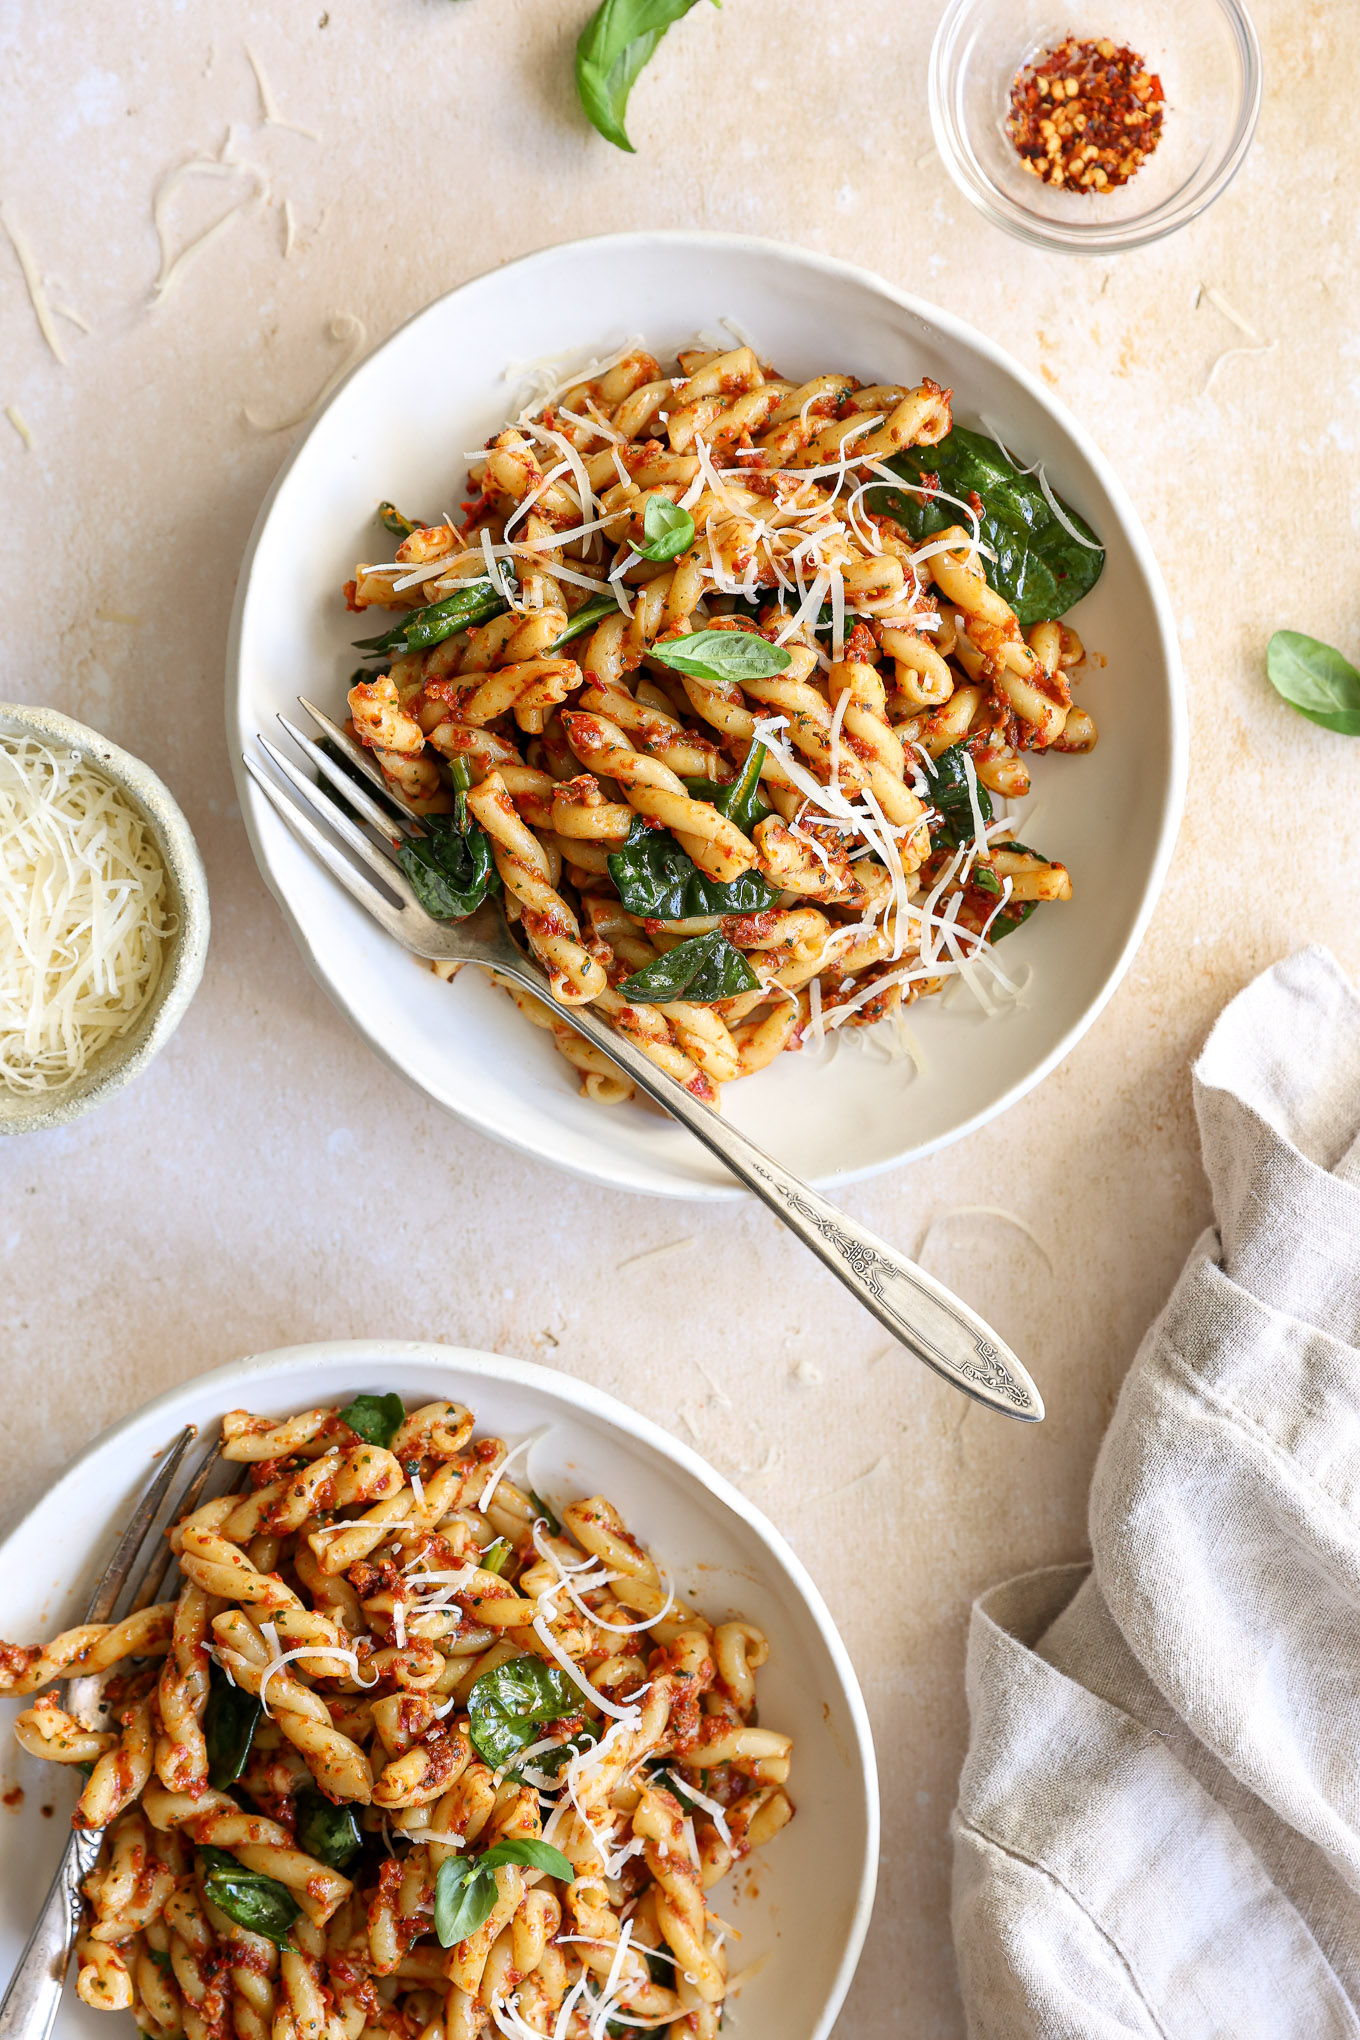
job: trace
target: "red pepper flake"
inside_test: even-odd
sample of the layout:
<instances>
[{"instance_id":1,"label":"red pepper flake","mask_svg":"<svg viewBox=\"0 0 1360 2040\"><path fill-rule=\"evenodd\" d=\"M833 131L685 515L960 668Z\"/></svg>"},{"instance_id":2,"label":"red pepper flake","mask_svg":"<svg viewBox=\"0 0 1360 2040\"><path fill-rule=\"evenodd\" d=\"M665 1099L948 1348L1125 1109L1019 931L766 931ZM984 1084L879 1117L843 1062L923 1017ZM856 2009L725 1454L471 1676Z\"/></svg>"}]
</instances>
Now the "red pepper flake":
<instances>
[{"instance_id":1,"label":"red pepper flake","mask_svg":"<svg viewBox=\"0 0 1360 2040\"><path fill-rule=\"evenodd\" d=\"M1111 190L1129 181L1160 142L1164 113L1162 82L1135 52L1108 39L1078 42L1071 35L1018 73L1012 85L1007 130L1026 169L1051 185L1089 194Z\"/></svg>"}]
</instances>

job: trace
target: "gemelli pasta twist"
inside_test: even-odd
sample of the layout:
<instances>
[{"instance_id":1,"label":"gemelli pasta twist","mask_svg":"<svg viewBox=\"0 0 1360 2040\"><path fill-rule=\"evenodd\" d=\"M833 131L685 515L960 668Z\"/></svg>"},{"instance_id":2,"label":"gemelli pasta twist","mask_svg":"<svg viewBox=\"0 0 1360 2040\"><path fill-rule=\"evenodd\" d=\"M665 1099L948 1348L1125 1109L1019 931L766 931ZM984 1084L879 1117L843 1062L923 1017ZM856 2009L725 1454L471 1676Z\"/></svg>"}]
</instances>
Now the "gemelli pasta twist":
<instances>
[{"instance_id":1,"label":"gemelli pasta twist","mask_svg":"<svg viewBox=\"0 0 1360 2040\"><path fill-rule=\"evenodd\" d=\"M476 1436L472 1411L444 1400L409 1410L389 1394L276 1422L236 1410L223 1421L224 1458L244 1469L243 1488L201 1503L169 1533L183 1575L177 1597L117 1623L85 1625L41 1646L0 1645L0 1691L33 1697L15 1726L27 1752L90 1770L74 1821L104 1831L77 1940L77 1992L91 2008L127 2012L152 2040L488 2040L596 2040L634 2028L713 2040L728 1988L725 1927L706 1895L731 1868L790 1821L790 1738L757 1722L756 1678L769 1653L762 1631L736 1615L714 1623L678 1595L612 1504L598 1494L571 1501L560 1522L507 1476L504 1441ZM42 1686L87 1672L99 1675L107 1725L86 1726ZM712 1063L722 1049L676 1001L667 1022Z\"/></svg>"}]
</instances>

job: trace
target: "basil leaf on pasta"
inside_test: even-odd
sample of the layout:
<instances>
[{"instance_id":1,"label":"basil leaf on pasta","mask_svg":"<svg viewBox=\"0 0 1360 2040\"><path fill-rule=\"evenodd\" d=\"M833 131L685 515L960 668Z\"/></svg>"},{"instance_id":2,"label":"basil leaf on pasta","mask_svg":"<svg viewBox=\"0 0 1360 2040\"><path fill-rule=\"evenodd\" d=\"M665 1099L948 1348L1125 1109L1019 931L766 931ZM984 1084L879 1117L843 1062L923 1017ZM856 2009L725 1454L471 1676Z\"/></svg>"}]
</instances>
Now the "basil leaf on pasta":
<instances>
[{"instance_id":1,"label":"basil leaf on pasta","mask_svg":"<svg viewBox=\"0 0 1360 2040\"><path fill-rule=\"evenodd\" d=\"M464 1858L450 1858L441 1865L436 1877L434 1911L435 1932L440 1944L447 1948L461 1942L483 1925L495 1906L498 1894L496 1880L489 1870L483 1870L476 1861Z\"/></svg>"},{"instance_id":2,"label":"basil leaf on pasta","mask_svg":"<svg viewBox=\"0 0 1360 2040\"><path fill-rule=\"evenodd\" d=\"M1057 499L1063 516L1057 515L1037 476L1025 473L994 440L957 425L936 444L906 449L886 463L909 487L899 491L885 485L869 489L864 501L871 514L889 516L902 525L916 544L955 524L971 528L967 512L941 498L937 490L965 502L975 493L983 505L979 517L981 541L995 557L980 559L989 585L1009 602L1023 628L1062 615L1092 588L1101 573L1105 557L1094 532L1072 508Z\"/></svg>"},{"instance_id":3,"label":"basil leaf on pasta","mask_svg":"<svg viewBox=\"0 0 1360 2040\"><path fill-rule=\"evenodd\" d=\"M1282 629L1271 637L1267 651L1267 674L1274 689L1296 711L1319 726L1341 734L1360 735L1360 673L1338 650L1309 635Z\"/></svg>"},{"instance_id":4,"label":"basil leaf on pasta","mask_svg":"<svg viewBox=\"0 0 1360 2040\"><path fill-rule=\"evenodd\" d=\"M516 1864L540 1870L562 1881L572 1882L576 1875L573 1863L560 1849L537 1838L515 1836L497 1843L485 1851L478 1860L479 1869L486 1870L506 1864Z\"/></svg>"},{"instance_id":5,"label":"basil leaf on pasta","mask_svg":"<svg viewBox=\"0 0 1360 2040\"><path fill-rule=\"evenodd\" d=\"M384 1448L388 1448L405 1418L405 1408L401 1397L393 1392L381 1396L369 1393L360 1394L339 1412L340 1420L367 1443Z\"/></svg>"},{"instance_id":6,"label":"basil leaf on pasta","mask_svg":"<svg viewBox=\"0 0 1360 2040\"><path fill-rule=\"evenodd\" d=\"M611 596L603 595L590 598L571 615L564 631L546 647L545 656L554 654L577 637L594 628L596 624L612 615L621 613L617 601Z\"/></svg>"},{"instance_id":7,"label":"basil leaf on pasta","mask_svg":"<svg viewBox=\"0 0 1360 2040\"><path fill-rule=\"evenodd\" d=\"M629 93L640 72L650 60L668 27L689 12L697 0L604 0L578 39L575 63L578 96L590 121L604 138L626 152L634 152L624 125Z\"/></svg>"},{"instance_id":8,"label":"basil leaf on pasta","mask_svg":"<svg viewBox=\"0 0 1360 2040\"><path fill-rule=\"evenodd\" d=\"M467 583L443 600L411 611L388 631L373 639L353 641L356 647L368 651L399 655L432 647L461 631L486 621L504 612L509 606L501 591L488 576ZM502 562L502 572L510 574L509 566Z\"/></svg>"},{"instance_id":9,"label":"basil leaf on pasta","mask_svg":"<svg viewBox=\"0 0 1360 2040\"><path fill-rule=\"evenodd\" d=\"M789 667L792 654L751 630L702 630L652 644L646 656L681 673L718 682L767 678Z\"/></svg>"},{"instance_id":10,"label":"basil leaf on pasta","mask_svg":"<svg viewBox=\"0 0 1360 2040\"><path fill-rule=\"evenodd\" d=\"M948 748L932 761L922 760L930 786L930 802L938 811L941 821L931 829L933 840L953 848L973 839L975 832L967 777L964 765L965 746L960 743ZM977 786L978 807L984 824L992 820L993 808L988 790L979 782Z\"/></svg>"},{"instance_id":11,"label":"basil leaf on pasta","mask_svg":"<svg viewBox=\"0 0 1360 2040\"><path fill-rule=\"evenodd\" d=\"M233 1683L214 1659L209 1661L209 1694L203 1717L203 1727L208 1763L208 1781L213 1790L224 1791L239 1779L245 1767L262 1709L259 1700Z\"/></svg>"},{"instance_id":12,"label":"basil leaf on pasta","mask_svg":"<svg viewBox=\"0 0 1360 2040\"><path fill-rule=\"evenodd\" d=\"M231 1868L213 1867L203 1878L204 1897L235 1923L269 1940L281 1949L289 1948L288 1930L301 1914L301 1907L286 1886L262 1873L247 1870L230 1858Z\"/></svg>"},{"instance_id":13,"label":"basil leaf on pasta","mask_svg":"<svg viewBox=\"0 0 1360 2040\"><path fill-rule=\"evenodd\" d=\"M651 829L641 817L635 817L624 848L607 856L608 869L626 912L645 920L672 921L704 916L747 914L771 908L779 897L777 890L754 868L725 883L708 878L696 866L668 831Z\"/></svg>"},{"instance_id":14,"label":"basil leaf on pasta","mask_svg":"<svg viewBox=\"0 0 1360 2040\"><path fill-rule=\"evenodd\" d=\"M387 531L404 539L421 527L408 519L389 501L385 500L379 504L377 515L378 521Z\"/></svg>"},{"instance_id":15,"label":"basil leaf on pasta","mask_svg":"<svg viewBox=\"0 0 1360 2040\"><path fill-rule=\"evenodd\" d=\"M628 977L618 988L622 997L633 1004L665 1004L680 1000L703 1004L716 1003L760 988L760 981L745 957L716 929L681 943Z\"/></svg>"},{"instance_id":16,"label":"basil leaf on pasta","mask_svg":"<svg viewBox=\"0 0 1360 2040\"><path fill-rule=\"evenodd\" d=\"M695 534L694 521L688 512L661 494L653 494L648 499L644 514L644 534L646 543L636 549L639 557L653 563L668 562L687 550L693 542Z\"/></svg>"},{"instance_id":17,"label":"basil leaf on pasta","mask_svg":"<svg viewBox=\"0 0 1360 2040\"><path fill-rule=\"evenodd\" d=\"M766 754L765 744L755 744L750 750L737 779L729 784L698 778L685 780L686 788L694 798L706 801L750 837L757 824L774 812L760 794L761 771Z\"/></svg>"},{"instance_id":18,"label":"basil leaf on pasta","mask_svg":"<svg viewBox=\"0 0 1360 2040\"><path fill-rule=\"evenodd\" d=\"M469 1737L481 1758L494 1769L510 1765L535 1738L538 1727L576 1712L580 1704L579 1690L560 1668L526 1653L479 1676L468 1694Z\"/></svg>"},{"instance_id":19,"label":"basil leaf on pasta","mask_svg":"<svg viewBox=\"0 0 1360 2040\"><path fill-rule=\"evenodd\" d=\"M331 1803L318 1788L308 1787L298 1794L295 1804L297 1813L296 1842L298 1848L330 1868L345 1872L362 1851L363 1839L352 1805L346 1803Z\"/></svg>"}]
</instances>

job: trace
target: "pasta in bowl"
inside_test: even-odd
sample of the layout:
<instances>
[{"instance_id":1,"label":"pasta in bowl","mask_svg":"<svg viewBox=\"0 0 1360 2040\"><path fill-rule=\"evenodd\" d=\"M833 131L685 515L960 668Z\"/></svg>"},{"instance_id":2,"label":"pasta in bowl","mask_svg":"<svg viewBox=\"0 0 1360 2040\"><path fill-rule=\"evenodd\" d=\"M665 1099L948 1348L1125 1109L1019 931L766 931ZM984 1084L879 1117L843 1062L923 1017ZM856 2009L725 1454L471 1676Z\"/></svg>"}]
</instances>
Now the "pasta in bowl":
<instances>
[{"instance_id":1,"label":"pasta in bowl","mask_svg":"<svg viewBox=\"0 0 1360 2040\"><path fill-rule=\"evenodd\" d=\"M362 1393L276 1418L229 1411L222 1426L228 1490L199 1501L170 1533L182 1576L163 1598L116 1623L70 1626L46 1643L0 1645L0 1688L22 1701L16 1735L30 1758L85 1768L74 1825L105 1830L77 1946L80 2000L93 2010L120 2010L163 2040L400 2034L458 2040L499 2032L588 2040L625 2030L715 2033L729 1992L764 1974L739 1880L747 1857L770 1844L773 1882L783 1885L778 1851L797 1835L789 1734L764 1687L780 1638L707 1592L708 1613L638 1539L614 1500L554 1472L554 1414L515 1444L482 1428L427 1349L408 1349L410 1391ZM54 1680L101 1675L110 1719L92 1731L64 1710ZM522 1380L539 1371L487 1361Z\"/></svg>"},{"instance_id":2,"label":"pasta in bowl","mask_svg":"<svg viewBox=\"0 0 1360 2040\"><path fill-rule=\"evenodd\" d=\"M722 1090L722 1110L760 1145L810 1181L846 1181L932 1150L1012 1104L1062 1058L1113 991L1146 924L1169 859L1183 794L1186 733L1178 656L1161 577L1129 500L1108 465L1059 400L962 322L843 262L784 246L723 235L639 233L548 249L464 285L410 321L355 371L314 425L264 507L242 572L229 652L229 730L237 756L280 714L296 719L298 693L306 693L341 720L351 684L375 685L406 657L403 651L353 648L433 606L437 571L398 590L394 581L453 560L446 544L421 561L408 556L385 584L405 608L368 607L361 619L347 611L339 589L357 565L397 568L407 520L420 531L465 525L459 483L469 470L483 475L492 443L513 428L532 443L544 479L567 455L520 428L522 370L505 371L527 357L561 356L528 409L531 422L552 386L577 377L588 346L603 363L637 352L657 362L656 382L704 366L690 355L696 323L716 328L697 348L722 358L749 344L764 381L748 390L715 392L734 408L775 383L801 390L834 370L850 396L951 390L949 429L942 440L923 440L881 461L891 476L851 475L835 514L846 530L845 563L854 566L860 550L853 526L901 538L917 554L955 530L959 536L932 558L957 553L960 568L992 565L987 554L1021 556L1025 525L1058 535L1051 579L1028 573L1025 593L1044 598L1033 608L1013 590L1004 597L1020 629L1016 656L1050 662L1101 740L1079 757L1061 755L1055 745L1011 746L1032 782L1031 794L994 792L982 775L990 745L971 744L984 824L993 846L1069 873L1072 898L1037 907L1020 932L998 944L1002 916L987 938L996 955L964 978L949 943L971 958L973 904L998 905L984 878L980 896L953 909L949 879L930 917L947 921L947 933L931 928L926 949L949 967L942 996L921 996L882 1026L856 1025L865 1012L845 1010L859 994L872 1006L874 976L914 967L908 940L901 955L848 959L859 966L850 978L828 969L772 994L774 1004L722 1022L738 1050L754 1057L747 1022L768 1019L770 1060L746 1080L727 1083L700 1065L713 1013L690 1029L693 1046L674 1043L704 1082ZM613 1080L606 1072L574 1069L555 1050L558 1037L570 1044L570 1005L545 1006L548 1029L507 1011L505 996L478 971L463 970L450 987L412 960L395 958L387 941L307 858L239 771L244 819L260 865L317 978L379 1056L446 1110L521 1150L616 1187L707 1198L736 1195L715 1164L674 1123L632 1101L604 1110L580 1089L583 1074L596 1094ZM546 766L536 748L570 716L611 723L623 738L616 748L657 768L653 792L713 803L700 784L731 793L752 748L751 736L723 730L696 709L681 669L622 648L617 672L637 711L657 718L648 730L634 729L583 703L590 641L584 628L553 653L540 643L532 654L581 668L583 681L545 709L554 730L523 730L509 702L492 722L469 725L502 740L498 770L543 771L557 787L590 775L600 786L604 816L592 801L559 803L558 821L575 821L583 832L570 837L540 805L534 819L508 796L535 849L520 839L519 850L576 916L584 949L597 939L582 895L554 865L557 835L578 849L572 865L621 855L615 840L583 833L628 813L654 839L630 859L640 882L647 868L668 911L636 918L720 922L700 938L706 950L667 969L677 972L727 940L758 981L788 969L778 949L740 948L721 924L735 921L742 940L750 934L750 915L714 914L690 870L712 883L671 829L651 827L619 780L566 747ZM828 577L818 613L809 612L782 648L801 664L814 646L798 642L809 625L818 656L807 683L822 705L810 711L830 748L831 720L844 699L836 750L846 766L845 798L879 828L868 800L852 788L859 740L877 717L856 690L873 682L858 672L831 705L834 588ZM774 768L812 779L821 806L830 783L829 762L798 748L798 722L737 678L722 683L740 693L739 713L769 727L757 792L792 835ZM556 581L568 624L620 584L633 611L643 574L659 580L677 564L664 558L610 580L622 550L601 530L597 555L565 549ZM786 625L763 622L760 611L778 600L790 616L803 605L796 572L784 564L790 590L764 581L742 601L710 581L690 617L722 635L762 640L770 650ZM781 911L806 917L777 927L807 965L819 925L850 947L840 931L869 914L780 886ZM533 583L535 557L553 547L529 547L529 559L497 550L516 505L500 497L484 520L492 563L469 561L455 568L454 579L513 579ZM924 618L933 604L941 625L916 631L948 666L961 712L974 681L940 634L958 605L933 577L927 558L920 563ZM715 748L722 762L698 772L676 771L647 747L666 719L697 739L706 764ZM653 932L628 920L637 942L636 962L608 945L629 971L607 990L679 949L675 929ZM835 865L823 838L840 841L853 868L892 864L880 849L861 855L865 838L818 825L812 806L800 821ZM893 656L878 645L877 656L843 663L871 667L890 701L889 723L910 721ZM576 458L614 473L612 451L628 466L643 439L585 441ZM929 743L917 738L906 760L902 784L933 812L940 804L916 780L929 780ZM482 865L463 867L446 816L431 817L449 855L443 877L457 889L477 881ZM958 756L948 765L960 844L977 837ZM454 761L430 744L422 727L422 770L437 766L455 809L460 789L449 783ZM630 417L614 424L614 411L647 388L645 380L623 396L592 397L614 434L630 429ZM698 459L694 443L677 453L659 412L644 429L670 459ZM860 622L872 634L880 625L857 612L852 584L845 611L843 645L853 651ZM635 537L652 548L676 520L657 507L649 536L645 502ZM843 428L855 413L838 399L821 412L810 406L807 423ZM915 908L927 904L939 874L904 868ZM676 1036L668 1016L629 998L644 1027ZM778 1035L791 1021L799 1001L803 1051L783 1053ZM509 546L548 535L524 529L540 506L532 503L509 533ZM374 514L383 502L396 505L400 521L388 535L374 529ZM719 430L714 470L739 467L739 445L724 449ZM1045 489L1080 533L1100 549L1081 544L1053 515ZM676 512L691 483L652 484L668 499ZM471 676L448 669L432 677L456 695ZM941 485L932 505L907 485L933 475ZM992 873L1002 890L1007 879L1032 881L1032 864ZM883 500L897 485L902 515L885 525ZM700 1006L665 976L666 1003ZM596 871L586 891L607 900L612 879ZM779 687L790 667L753 680L755 690ZM975 491L985 502L978 547L970 498ZM1071 637L1041 634L1029 642L1036 623L1053 621ZM985 708L1002 722L989 676L984 675ZM753 443L801 421L751 429ZM799 469L793 454L778 456L806 481L817 456ZM651 640L689 634L673 623L654 629ZM809 595L819 575L809 551L804 578ZM725 489L744 490L753 478L721 476ZM471 627L494 634L503 617L489 616ZM578 430L560 416L560 397L549 430ZM1074 608L1061 600L1080 583L1087 589ZM757 860L740 877L766 885ZM886 426L897 404L869 408ZM472 754L464 765L469 777L487 778ZM808 488L824 495L837 477L823 476ZM717 1035L716 1055L731 1062L732 1048ZM551 485L579 489L569 469ZM494 856L487 856L493 884L504 885ZM1017 999L993 973L993 965L1022 995ZM713 446L712 419L696 437ZM488 673L520 662L491 658ZM607 664L595 677L608 688L613 680ZM570 521L572 508L563 495L557 512ZM713 682L707 694L716 709L721 689ZM979 986L993 1010L988 1014L974 993ZM910 939L914 917L898 913ZM444 648L436 642L422 648L427 658ZM923 718L947 704L925 704ZM351 679L360 656L367 671ZM870 488L850 506L863 480ZM1091 649L1077 664L1078 643Z\"/></svg>"},{"instance_id":3,"label":"pasta in bowl","mask_svg":"<svg viewBox=\"0 0 1360 2040\"><path fill-rule=\"evenodd\" d=\"M1093 750L1096 724L1070 691L1085 649L1058 617L1097 578L1102 547L1051 494L1021 475L1000 446L952 430L951 393L935 384L863 386L847 372L780 378L745 343L717 351L701 344L682 350L671 372L637 344L537 389L473 464L463 520L416 525L385 501L379 519L402 539L392 562L361 563L344 591L350 610L398 609L399 621L359 646L377 659L349 687L350 734L371 749L393 791L425 818L428 834L398 851L405 874L436 918L464 918L496 887L547 972L558 1009L590 1002L685 1088L716 1104L720 1087L842 1027L881 1023L956 978L972 987L983 1009L1017 989L994 950L1043 901L1071 898L1069 873L1018 842L991 800L1028 794L1027 752ZM500 981L578 1070L587 1097L617 1104L634 1089L559 1011ZM981 523L1020 497L1030 521L1006 552L984 542ZM940 479L963 465L996 492L958 497ZM1079 567L1060 588L1048 554ZM1026 632L1005 590L1031 614Z\"/></svg>"}]
</instances>

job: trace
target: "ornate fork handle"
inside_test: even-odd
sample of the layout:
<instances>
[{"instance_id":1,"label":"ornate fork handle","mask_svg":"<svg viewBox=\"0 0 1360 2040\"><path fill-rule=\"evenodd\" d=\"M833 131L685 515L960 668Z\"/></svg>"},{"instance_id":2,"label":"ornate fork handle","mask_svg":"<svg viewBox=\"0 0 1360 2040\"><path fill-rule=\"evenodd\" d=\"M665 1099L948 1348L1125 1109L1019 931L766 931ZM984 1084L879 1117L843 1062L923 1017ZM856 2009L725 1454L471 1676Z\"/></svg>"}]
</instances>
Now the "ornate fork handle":
<instances>
[{"instance_id":1,"label":"ornate fork handle","mask_svg":"<svg viewBox=\"0 0 1360 2040\"><path fill-rule=\"evenodd\" d=\"M573 1026L621 1067L641 1090L681 1122L800 1239L892 1335L952 1385L1003 1414L1026 1421L1043 1420L1042 1398L1022 1365L986 1323L942 1285L875 1234L855 1222L771 1158L751 1140L656 1067L627 1037L617 1032L587 1006L573 1006L563 1013ZM495 967L553 1005L545 974L506 937L507 956L496 955Z\"/></svg>"},{"instance_id":2,"label":"ornate fork handle","mask_svg":"<svg viewBox=\"0 0 1360 2040\"><path fill-rule=\"evenodd\" d=\"M0 2040L46 2040L53 2031L68 1965L81 1917L81 1883L95 1864L103 1837L103 1830L71 1831L46 1898L0 2006Z\"/></svg>"}]
</instances>

